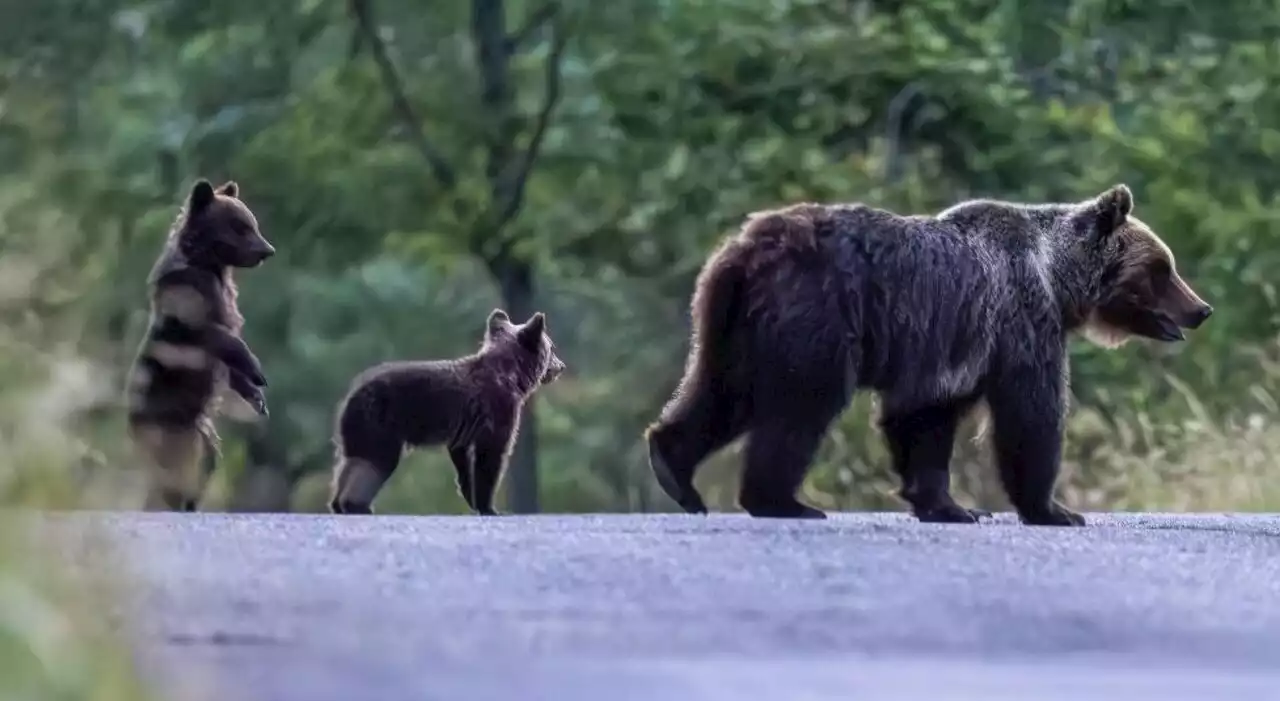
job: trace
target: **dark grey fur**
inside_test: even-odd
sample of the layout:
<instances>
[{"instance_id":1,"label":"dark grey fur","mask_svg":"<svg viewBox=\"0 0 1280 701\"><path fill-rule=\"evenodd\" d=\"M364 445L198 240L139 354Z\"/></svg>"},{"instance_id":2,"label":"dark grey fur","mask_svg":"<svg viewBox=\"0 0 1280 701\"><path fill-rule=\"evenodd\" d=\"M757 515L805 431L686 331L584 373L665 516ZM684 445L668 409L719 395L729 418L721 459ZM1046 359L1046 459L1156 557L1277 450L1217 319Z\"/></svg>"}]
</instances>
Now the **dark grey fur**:
<instances>
[{"instance_id":1,"label":"dark grey fur","mask_svg":"<svg viewBox=\"0 0 1280 701\"><path fill-rule=\"evenodd\" d=\"M739 503L749 514L765 517L823 518L824 514L795 497L825 432L860 388L879 394L882 426L905 499L921 521L974 522L984 513L959 506L949 494L949 464L958 421L980 401L987 403L993 424L995 453L1005 490L1024 523L1079 526L1084 520L1052 498L1059 466L1066 391L1068 333L1078 330L1176 340L1207 317L1210 309L1173 272L1172 256L1151 230L1133 217L1130 190L1120 185L1082 203L1028 205L986 200L967 201L933 216L902 216L868 206L803 204L756 214L712 254L700 275L693 301L694 337L686 372L678 390L648 433L651 464L662 488L689 513L707 510L691 481L698 463L742 434L749 433Z\"/></svg>"},{"instance_id":2,"label":"dark grey fur","mask_svg":"<svg viewBox=\"0 0 1280 701\"><path fill-rule=\"evenodd\" d=\"M557 355L542 312L535 313L525 324L513 324L504 310L496 309L488 317L483 344L477 352L458 359L384 362L358 374L336 412L334 443L337 448L329 508L335 514L373 514L372 503L388 478L394 473L406 448L445 445L455 466L458 490L468 506L480 515L496 515L493 499L518 433L521 408L540 386L554 382L567 366Z\"/></svg>"}]
</instances>

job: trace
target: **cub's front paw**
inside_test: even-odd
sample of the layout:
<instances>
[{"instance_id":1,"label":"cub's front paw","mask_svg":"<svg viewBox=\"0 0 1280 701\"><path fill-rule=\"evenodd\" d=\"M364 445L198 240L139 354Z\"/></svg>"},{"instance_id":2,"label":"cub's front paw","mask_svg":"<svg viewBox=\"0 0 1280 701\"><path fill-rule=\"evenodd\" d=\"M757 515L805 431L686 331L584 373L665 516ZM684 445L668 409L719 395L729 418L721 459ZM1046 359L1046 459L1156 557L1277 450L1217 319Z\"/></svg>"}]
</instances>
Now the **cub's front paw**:
<instances>
[{"instance_id":1,"label":"cub's front paw","mask_svg":"<svg viewBox=\"0 0 1280 701\"><path fill-rule=\"evenodd\" d=\"M262 369L259 367L255 367L249 374L249 379L255 386L264 388L268 386L267 378L265 376Z\"/></svg>"},{"instance_id":2,"label":"cub's front paw","mask_svg":"<svg viewBox=\"0 0 1280 701\"><path fill-rule=\"evenodd\" d=\"M264 394L259 388L245 397L246 401L258 415L265 418L269 416L269 412L266 399Z\"/></svg>"}]
</instances>

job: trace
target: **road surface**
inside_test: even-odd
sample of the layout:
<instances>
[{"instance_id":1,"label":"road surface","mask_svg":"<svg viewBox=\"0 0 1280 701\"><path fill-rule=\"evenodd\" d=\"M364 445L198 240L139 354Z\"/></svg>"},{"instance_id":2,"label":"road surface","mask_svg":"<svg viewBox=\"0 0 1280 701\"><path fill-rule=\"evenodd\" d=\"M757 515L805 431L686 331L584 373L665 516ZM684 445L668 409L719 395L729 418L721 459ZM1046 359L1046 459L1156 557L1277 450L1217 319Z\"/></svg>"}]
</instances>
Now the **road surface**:
<instances>
[{"instance_id":1,"label":"road surface","mask_svg":"<svg viewBox=\"0 0 1280 701\"><path fill-rule=\"evenodd\" d=\"M133 636L144 673L177 697L250 701L704 701L741 700L1139 701L1280 699L1280 516L1091 516L1087 529L1021 527L1008 513L978 526L918 524L901 514L839 514L824 522L752 520L740 514L457 517L118 514L44 515L53 525L112 533L130 554L137 579Z\"/></svg>"}]
</instances>

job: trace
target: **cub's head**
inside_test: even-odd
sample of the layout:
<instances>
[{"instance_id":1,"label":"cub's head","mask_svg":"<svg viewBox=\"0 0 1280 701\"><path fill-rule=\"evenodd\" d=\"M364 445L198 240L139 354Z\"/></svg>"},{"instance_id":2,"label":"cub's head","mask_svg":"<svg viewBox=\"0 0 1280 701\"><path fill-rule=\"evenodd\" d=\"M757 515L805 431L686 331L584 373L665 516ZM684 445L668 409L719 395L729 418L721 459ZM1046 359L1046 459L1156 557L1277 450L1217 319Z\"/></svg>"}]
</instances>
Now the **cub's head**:
<instances>
[{"instance_id":1,"label":"cub's head","mask_svg":"<svg viewBox=\"0 0 1280 701\"><path fill-rule=\"evenodd\" d=\"M1148 226L1133 216L1133 195L1125 185L1118 184L1082 205L1077 223L1086 230L1082 240L1099 273L1093 306L1086 311L1082 329L1086 338L1102 347L1117 348L1135 335L1165 342L1184 340L1183 329L1196 329L1212 314L1212 307L1200 298L1178 274L1172 252Z\"/></svg>"},{"instance_id":2,"label":"cub's head","mask_svg":"<svg viewBox=\"0 0 1280 701\"><path fill-rule=\"evenodd\" d=\"M256 218L238 197L239 193L238 185L233 181L229 181L215 189L207 180L199 179L189 193L177 234L180 250L192 264L214 268L236 267L247 268L256 267L276 251L260 232Z\"/></svg>"},{"instance_id":3,"label":"cub's head","mask_svg":"<svg viewBox=\"0 0 1280 701\"><path fill-rule=\"evenodd\" d=\"M494 309L488 318L484 344L488 350L509 349L513 351L521 367L530 379L537 378L537 382L544 385L555 381L567 367L556 353L555 345L546 327L545 315L538 311L524 324L513 324L506 312L500 309Z\"/></svg>"}]
</instances>

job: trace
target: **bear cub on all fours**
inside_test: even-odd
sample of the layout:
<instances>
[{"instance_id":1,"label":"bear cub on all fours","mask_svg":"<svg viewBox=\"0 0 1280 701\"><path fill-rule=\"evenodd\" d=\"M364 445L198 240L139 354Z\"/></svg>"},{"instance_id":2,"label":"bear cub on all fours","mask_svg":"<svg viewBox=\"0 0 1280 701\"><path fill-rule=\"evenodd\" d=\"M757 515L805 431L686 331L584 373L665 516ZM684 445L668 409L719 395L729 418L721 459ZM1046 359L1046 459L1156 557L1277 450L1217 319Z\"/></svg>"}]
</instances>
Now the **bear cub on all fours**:
<instances>
[{"instance_id":1,"label":"bear cub on all fours","mask_svg":"<svg viewBox=\"0 0 1280 701\"><path fill-rule=\"evenodd\" d=\"M373 514L372 503L386 480L394 473L406 448L445 445L456 470L458 490L469 507L480 515L496 515L492 500L517 437L522 406L540 386L554 382L567 366L557 355L542 312L535 313L525 324L513 324L505 311L496 308L489 316L482 346L476 353L453 360L395 361L375 365L358 375L339 406L335 429L336 458L329 508L334 514Z\"/></svg>"},{"instance_id":2,"label":"bear cub on all fours","mask_svg":"<svg viewBox=\"0 0 1280 701\"><path fill-rule=\"evenodd\" d=\"M233 268L255 268L276 252L260 231L256 218L240 199L239 186L231 180L216 188L203 178L195 183L149 276L150 321L128 377L128 409L129 436L150 468L146 509L194 511L211 472L215 469L219 442L212 418L221 411L245 421L268 414L263 389L267 383L260 363L241 338L244 320L238 309Z\"/></svg>"},{"instance_id":3,"label":"bear cub on all fours","mask_svg":"<svg viewBox=\"0 0 1280 701\"><path fill-rule=\"evenodd\" d=\"M881 427L904 498L919 521L974 523L985 513L957 505L949 491L952 446L960 420L980 402L986 403L993 430L994 457L1005 492L1024 524L1083 525L1083 518L1054 500L1065 415L1068 335L1076 332L1106 348L1136 336L1172 343L1208 318L1212 310L1176 273L1173 254L1153 231L1133 215L1133 197L1127 186L1119 185L1078 203L1020 204L988 200L966 200L934 216L903 216L865 205L800 204L754 214L710 256L700 273L692 303L693 337L684 375L677 390L647 434L651 466L662 489L688 513L707 511L692 482L697 467L710 454L748 433L739 503L751 516L824 519L824 514L795 496L829 427L860 388L879 394Z\"/></svg>"}]
</instances>

